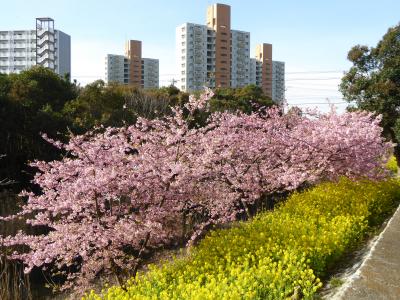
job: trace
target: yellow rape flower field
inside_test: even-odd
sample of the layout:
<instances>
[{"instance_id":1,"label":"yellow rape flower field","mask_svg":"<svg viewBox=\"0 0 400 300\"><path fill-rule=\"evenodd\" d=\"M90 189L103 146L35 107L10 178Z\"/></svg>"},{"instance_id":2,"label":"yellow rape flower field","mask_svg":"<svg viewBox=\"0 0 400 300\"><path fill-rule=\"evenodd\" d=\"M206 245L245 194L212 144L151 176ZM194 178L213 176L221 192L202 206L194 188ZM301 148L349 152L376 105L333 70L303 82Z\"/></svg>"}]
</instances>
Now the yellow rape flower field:
<instances>
[{"instance_id":1,"label":"yellow rape flower field","mask_svg":"<svg viewBox=\"0 0 400 300\"><path fill-rule=\"evenodd\" d=\"M85 296L85 300L110 299L216 299L312 299L323 285L320 279L346 254L357 248L365 237L385 220L396 208L400 199L400 183L395 179L379 182L364 181L360 182L353 182L347 179L343 179L335 183L325 183L301 193L295 193L283 204L273 211L261 213L251 220L234 224L233 228L213 231L196 247L191 250L189 255L164 263L160 266L151 266L149 271L127 281L125 290L119 286L110 287L97 294L93 291Z\"/></svg>"}]
</instances>

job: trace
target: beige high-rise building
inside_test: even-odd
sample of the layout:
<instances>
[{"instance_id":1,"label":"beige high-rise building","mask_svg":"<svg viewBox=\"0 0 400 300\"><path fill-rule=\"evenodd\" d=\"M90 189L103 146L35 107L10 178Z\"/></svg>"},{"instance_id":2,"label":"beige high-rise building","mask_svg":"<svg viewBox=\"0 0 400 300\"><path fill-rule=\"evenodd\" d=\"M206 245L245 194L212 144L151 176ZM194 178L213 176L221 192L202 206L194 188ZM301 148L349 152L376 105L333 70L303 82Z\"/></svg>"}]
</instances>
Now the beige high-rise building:
<instances>
[{"instance_id":1,"label":"beige high-rise building","mask_svg":"<svg viewBox=\"0 0 400 300\"><path fill-rule=\"evenodd\" d=\"M256 46L256 59L260 66L262 72L259 72L258 81L265 95L272 99L272 44L263 43Z\"/></svg>"},{"instance_id":2,"label":"beige high-rise building","mask_svg":"<svg viewBox=\"0 0 400 300\"><path fill-rule=\"evenodd\" d=\"M215 41L215 73L214 75L216 87L230 87L231 73L231 41L230 6L223 4L213 4L207 8L207 27L213 29L215 36L214 43Z\"/></svg>"},{"instance_id":3,"label":"beige high-rise building","mask_svg":"<svg viewBox=\"0 0 400 300\"><path fill-rule=\"evenodd\" d=\"M159 88L159 60L150 58L142 58L142 41L130 40L125 43L125 55L120 55L108 54L106 57L105 79L107 83L116 82L140 88Z\"/></svg>"},{"instance_id":4,"label":"beige high-rise building","mask_svg":"<svg viewBox=\"0 0 400 300\"><path fill-rule=\"evenodd\" d=\"M126 42L125 47L125 56L128 58L129 62L129 84L133 86L140 87L141 87L142 75L142 42L137 40L130 40Z\"/></svg>"},{"instance_id":5,"label":"beige high-rise building","mask_svg":"<svg viewBox=\"0 0 400 300\"><path fill-rule=\"evenodd\" d=\"M256 58L250 58L250 33L245 31L235 30L231 29L231 9L229 5L221 4L213 4L207 8L206 21L206 25L202 25L190 23L185 23L176 28L176 38L177 58L179 63L180 75L180 89L184 91L191 92L203 89L204 85L212 88L219 87L230 87L232 88L243 87L250 84L255 84L261 87L266 95L273 98L273 87L272 44L262 44L257 46L256 53ZM285 89L280 87L280 90Z\"/></svg>"}]
</instances>

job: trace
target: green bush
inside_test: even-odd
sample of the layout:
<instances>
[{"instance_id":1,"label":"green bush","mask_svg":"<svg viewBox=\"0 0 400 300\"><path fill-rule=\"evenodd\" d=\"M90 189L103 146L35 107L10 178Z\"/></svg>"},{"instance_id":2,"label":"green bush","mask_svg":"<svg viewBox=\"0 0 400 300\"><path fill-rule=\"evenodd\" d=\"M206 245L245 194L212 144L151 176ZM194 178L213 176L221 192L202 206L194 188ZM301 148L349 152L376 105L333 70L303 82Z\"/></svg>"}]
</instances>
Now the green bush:
<instances>
[{"instance_id":1,"label":"green bush","mask_svg":"<svg viewBox=\"0 0 400 300\"><path fill-rule=\"evenodd\" d=\"M373 227L379 224L393 212L400 198L400 187L398 181L392 180L381 182L352 182L346 178L337 183L325 183L305 192L293 194L288 200L274 211L262 213L250 221L237 223L233 228L213 231L196 247L190 250L190 255L157 266L152 266L149 271L129 280L126 284L126 291L117 285L105 290L99 295L92 291L85 299L262 299L285 299L295 294L300 298L311 299L322 285L320 279L344 254L354 249Z\"/></svg>"},{"instance_id":2,"label":"green bush","mask_svg":"<svg viewBox=\"0 0 400 300\"><path fill-rule=\"evenodd\" d=\"M398 171L397 160L395 156L391 156L386 165L387 169L388 169L394 173L397 174Z\"/></svg>"}]
</instances>

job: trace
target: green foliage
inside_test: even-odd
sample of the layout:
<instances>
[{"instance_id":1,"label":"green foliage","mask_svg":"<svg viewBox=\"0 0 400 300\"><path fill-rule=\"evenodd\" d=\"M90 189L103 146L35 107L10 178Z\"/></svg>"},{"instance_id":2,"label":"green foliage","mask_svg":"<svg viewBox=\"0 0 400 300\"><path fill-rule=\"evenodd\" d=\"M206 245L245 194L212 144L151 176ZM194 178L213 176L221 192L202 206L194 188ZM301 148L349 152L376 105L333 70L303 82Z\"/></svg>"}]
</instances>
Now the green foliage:
<instances>
[{"instance_id":1,"label":"green foliage","mask_svg":"<svg viewBox=\"0 0 400 300\"><path fill-rule=\"evenodd\" d=\"M151 266L149 271L129 280L126 284L125 290L117 285L103 291L100 296L92 291L85 299L264 299L286 299L290 297L312 299L322 284L318 277L324 276L329 269L347 252L355 248L371 229L382 222L394 210L400 198L400 189L399 182L392 180L381 182L353 182L343 178L339 183L326 183L302 193L295 193L275 211L262 213L251 221L238 223L233 228L213 231L196 247L190 250L190 255L157 266Z\"/></svg>"},{"instance_id":2,"label":"green foliage","mask_svg":"<svg viewBox=\"0 0 400 300\"><path fill-rule=\"evenodd\" d=\"M391 156L386 165L387 169L388 169L395 174L397 174L398 170L398 165L397 160L395 156Z\"/></svg>"},{"instance_id":3,"label":"green foliage","mask_svg":"<svg viewBox=\"0 0 400 300\"><path fill-rule=\"evenodd\" d=\"M124 109L125 99L125 86L114 84L106 85L102 80L98 80L82 88L77 98L71 101L65 105L63 112L73 126L73 131L81 133L85 132L96 126L104 125L105 126L123 126L124 121L131 123L135 121L131 111Z\"/></svg>"},{"instance_id":4,"label":"green foliage","mask_svg":"<svg viewBox=\"0 0 400 300\"><path fill-rule=\"evenodd\" d=\"M246 113L251 113L254 109L254 107L270 107L274 104L271 99L264 95L261 88L255 85L249 85L245 87L233 89L229 88L220 88L216 89L215 94L210 102L212 112L217 111L235 111L239 110Z\"/></svg>"},{"instance_id":5,"label":"green foliage","mask_svg":"<svg viewBox=\"0 0 400 300\"><path fill-rule=\"evenodd\" d=\"M332 287L341 287L339 286L343 285L344 281L341 279L337 277L334 277L329 280L329 285Z\"/></svg>"},{"instance_id":6,"label":"green foliage","mask_svg":"<svg viewBox=\"0 0 400 300\"><path fill-rule=\"evenodd\" d=\"M261 88L255 85L249 85L242 88L218 88L214 91L214 95L210 101L210 112L205 112L197 113L194 121L192 125L197 126L201 126L206 123L209 114L217 111L222 112L226 111L233 112L240 111L248 114L262 107L266 108L270 107L274 104L273 101L264 95Z\"/></svg>"},{"instance_id":7,"label":"green foliage","mask_svg":"<svg viewBox=\"0 0 400 300\"><path fill-rule=\"evenodd\" d=\"M170 106L182 105L183 104L187 102L189 98L189 94L184 92L182 92L176 87L172 85L166 87L162 87L158 89L154 89L148 90L145 92L149 97L157 99L167 99Z\"/></svg>"},{"instance_id":8,"label":"green foliage","mask_svg":"<svg viewBox=\"0 0 400 300\"><path fill-rule=\"evenodd\" d=\"M0 161L0 178L7 178L16 180L20 182L26 182L30 179L24 171L32 172L26 165L27 161L36 159L45 160L58 158L59 152L41 138L40 133L46 133L51 137L62 139L68 125L67 121L62 114L62 110L65 104L77 96L77 87L66 79L60 77L48 69L41 67L34 67L19 74L8 75L0 74L0 154L5 154L6 158Z\"/></svg>"},{"instance_id":9,"label":"green foliage","mask_svg":"<svg viewBox=\"0 0 400 300\"><path fill-rule=\"evenodd\" d=\"M342 79L340 89L346 100L354 104L350 109L361 109L375 112L383 115L382 124L386 136L399 145L395 146L395 156L399 161L400 155L400 49L400 25L390 28L376 47L370 47L358 45L352 48L348 54L348 59L354 64Z\"/></svg>"}]
</instances>

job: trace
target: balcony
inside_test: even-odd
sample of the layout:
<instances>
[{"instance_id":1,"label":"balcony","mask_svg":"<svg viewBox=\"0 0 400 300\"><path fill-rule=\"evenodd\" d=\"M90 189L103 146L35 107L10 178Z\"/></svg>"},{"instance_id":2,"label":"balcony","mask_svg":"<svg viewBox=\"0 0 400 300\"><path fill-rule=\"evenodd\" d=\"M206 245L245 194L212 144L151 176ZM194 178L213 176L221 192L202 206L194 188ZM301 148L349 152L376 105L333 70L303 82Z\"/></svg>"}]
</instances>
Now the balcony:
<instances>
[{"instance_id":1,"label":"balcony","mask_svg":"<svg viewBox=\"0 0 400 300\"><path fill-rule=\"evenodd\" d=\"M14 61L13 64L15 66L26 66L27 64L28 63L24 60L25 61Z\"/></svg>"},{"instance_id":2,"label":"balcony","mask_svg":"<svg viewBox=\"0 0 400 300\"><path fill-rule=\"evenodd\" d=\"M30 46L30 44L22 43L15 43L13 46L14 49L25 49Z\"/></svg>"}]
</instances>

